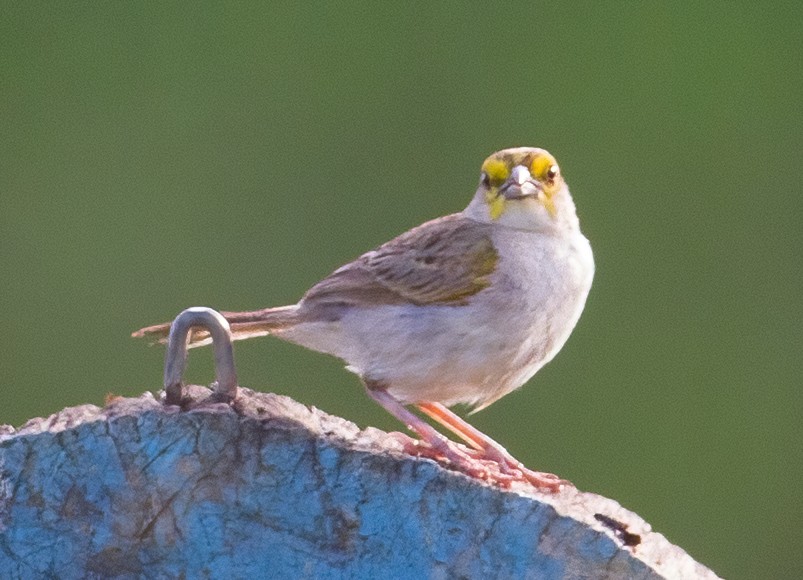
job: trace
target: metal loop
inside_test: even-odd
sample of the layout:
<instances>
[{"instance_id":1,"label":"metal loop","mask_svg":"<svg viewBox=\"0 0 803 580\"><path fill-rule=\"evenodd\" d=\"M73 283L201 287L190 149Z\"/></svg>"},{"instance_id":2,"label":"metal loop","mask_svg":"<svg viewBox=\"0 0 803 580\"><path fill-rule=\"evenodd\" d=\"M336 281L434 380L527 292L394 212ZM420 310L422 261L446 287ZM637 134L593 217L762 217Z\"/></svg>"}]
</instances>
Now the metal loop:
<instances>
[{"instance_id":1,"label":"metal loop","mask_svg":"<svg viewBox=\"0 0 803 580\"><path fill-rule=\"evenodd\" d=\"M165 361L164 378L164 386L167 404L180 404L183 398L183 375L186 368L187 352L191 337L191 329L200 327L208 331L211 336L214 350L216 377L215 397L221 400L229 401L235 399L237 387L236 369L234 362L231 331L228 322L219 312L207 307L192 307L181 312L172 323L169 334Z\"/></svg>"}]
</instances>

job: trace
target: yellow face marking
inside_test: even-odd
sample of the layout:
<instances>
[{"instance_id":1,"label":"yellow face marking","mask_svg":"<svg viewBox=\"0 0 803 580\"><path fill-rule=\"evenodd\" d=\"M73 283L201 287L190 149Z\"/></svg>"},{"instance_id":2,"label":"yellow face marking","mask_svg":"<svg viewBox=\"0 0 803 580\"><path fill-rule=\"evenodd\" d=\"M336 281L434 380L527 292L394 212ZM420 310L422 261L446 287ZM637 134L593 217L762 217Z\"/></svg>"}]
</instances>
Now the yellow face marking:
<instances>
[{"instance_id":1,"label":"yellow face marking","mask_svg":"<svg viewBox=\"0 0 803 580\"><path fill-rule=\"evenodd\" d=\"M531 174L538 179L543 182L548 179L548 173L551 167L553 166L557 167L556 161L549 155L544 153L540 155L536 155L533 159L530 166Z\"/></svg>"},{"instance_id":2,"label":"yellow face marking","mask_svg":"<svg viewBox=\"0 0 803 580\"><path fill-rule=\"evenodd\" d=\"M489 211L491 219L496 220L503 214L506 208L506 201L504 197L496 194L496 188L492 188L485 196L489 206Z\"/></svg>"},{"instance_id":3,"label":"yellow face marking","mask_svg":"<svg viewBox=\"0 0 803 580\"><path fill-rule=\"evenodd\" d=\"M483 162L482 171L487 175L492 186L499 186L507 180L510 174L510 167L503 160L491 158Z\"/></svg>"},{"instance_id":4,"label":"yellow face marking","mask_svg":"<svg viewBox=\"0 0 803 580\"><path fill-rule=\"evenodd\" d=\"M557 216L556 215L557 211L554 202L548 194L544 193L539 195L539 200L544 207L553 218Z\"/></svg>"},{"instance_id":5,"label":"yellow face marking","mask_svg":"<svg viewBox=\"0 0 803 580\"><path fill-rule=\"evenodd\" d=\"M502 196L498 195L498 187L504 183L508 178L510 174L510 167L505 161L495 158L489 158L483 163L482 170L484 174L488 177L489 188L486 194L486 201L489 206L489 211L491 219L496 220L504 213L506 200Z\"/></svg>"},{"instance_id":6,"label":"yellow face marking","mask_svg":"<svg viewBox=\"0 0 803 580\"><path fill-rule=\"evenodd\" d=\"M543 187L543 192L539 194L538 198L540 202L553 218L556 216L557 211L552 197L559 188L561 179L559 169L555 159L549 154L543 151L534 156L530 164L531 174L540 181Z\"/></svg>"},{"instance_id":7,"label":"yellow face marking","mask_svg":"<svg viewBox=\"0 0 803 580\"><path fill-rule=\"evenodd\" d=\"M522 165L528 168L533 178L540 183L542 190L538 195L537 199L550 215L556 217L557 210L552 197L560 189L562 181L557 163L554 157L543 149L531 148L515 148L497 152L486 159L482 166L482 172L487 179L485 197L489 210L489 214L492 220L498 220L510 206L506 198L499 194L499 188L509 179L513 166Z\"/></svg>"}]
</instances>

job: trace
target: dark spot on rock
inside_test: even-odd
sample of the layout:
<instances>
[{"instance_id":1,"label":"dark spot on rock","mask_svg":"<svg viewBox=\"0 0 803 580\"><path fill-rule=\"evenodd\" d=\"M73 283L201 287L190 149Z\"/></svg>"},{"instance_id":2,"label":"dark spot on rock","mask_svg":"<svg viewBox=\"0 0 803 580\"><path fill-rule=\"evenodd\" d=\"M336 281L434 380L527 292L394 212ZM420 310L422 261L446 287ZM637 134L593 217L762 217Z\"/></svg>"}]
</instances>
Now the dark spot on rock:
<instances>
[{"instance_id":1,"label":"dark spot on rock","mask_svg":"<svg viewBox=\"0 0 803 580\"><path fill-rule=\"evenodd\" d=\"M100 515L100 510L87 499L83 493L77 486L72 485L66 493L60 511L60 515L64 518L70 520L80 520L92 516Z\"/></svg>"},{"instance_id":2,"label":"dark spot on rock","mask_svg":"<svg viewBox=\"0 0 803 580\"><path fill-rule=\"evenodd\" d=\"M344 552L353 552L355 548L360 522L355 518L338 509L332 515L332 527L334 543L334 547L339 551Z\"/></svg>"},{"instance_id":3,"label":"dark spot on rock","mask_svg":"<svg viewBox=\"0 0 803 580\"><path fill-rule=\"evenodd\" d=\"M641 543L641 535L628 532L628 526L625 524L603 514L597 513L594 514L594 518L612 531L617 539L619 539L625 546L634 547Z\"/></svg>"}]
</instances>

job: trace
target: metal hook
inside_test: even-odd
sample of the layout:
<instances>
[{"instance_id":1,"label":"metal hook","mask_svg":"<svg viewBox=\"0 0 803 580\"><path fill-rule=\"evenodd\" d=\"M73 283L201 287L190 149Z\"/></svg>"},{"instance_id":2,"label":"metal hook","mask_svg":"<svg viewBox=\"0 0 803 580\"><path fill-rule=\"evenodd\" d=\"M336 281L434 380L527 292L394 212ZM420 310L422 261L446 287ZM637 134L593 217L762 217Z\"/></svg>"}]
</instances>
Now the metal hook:
<instances>
[{"instance_id":1,"label":"metal hook","mask_svg":"<svg viewBox=\"0 0 803 580\"><path fill-rule=\"evenodd\" d=\"M172 323L169 334L165 361L164 378L164 386L167 404L180 404L183 397L183 374L186 367L188 346L191 338L190 330L195 327L202 327L211 334L214 350L216 377L215 397L219 399L229 401L235 399L237 387L236 371L234 362L231 331L228 322L219 312L207 307L192 307L181 312Z\"/></svg>"}]
</instances>

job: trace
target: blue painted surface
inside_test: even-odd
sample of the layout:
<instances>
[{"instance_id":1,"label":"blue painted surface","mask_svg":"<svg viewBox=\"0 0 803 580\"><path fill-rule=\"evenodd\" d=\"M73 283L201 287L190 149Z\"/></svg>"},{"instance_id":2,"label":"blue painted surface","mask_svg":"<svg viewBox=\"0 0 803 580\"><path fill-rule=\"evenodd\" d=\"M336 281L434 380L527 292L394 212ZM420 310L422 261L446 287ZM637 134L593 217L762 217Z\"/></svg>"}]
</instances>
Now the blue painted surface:
<instances>
[{"instance_id":1,"label":"blue painted surface","mask_svg":"<svg viewBox=\"0 0 803 580\"><path fill-rule=\"evenodd\" d=\"M304 429L273 428L271 423L238 416L232 411L168 413L156 404L147 409L89 422L55 433L17 434L0 443L3 500L0 504L0 576L7 578L114 576L122 577L253 578L567 578L594 577L594 566L620 551L607 534L589 531L590 537L573 537L579 527L547 506L511 493L502 493L449 473L430 462L359 451L319 439ZM581 567L569 569L543 537L575 543ZM630 558L623 569L629 577L643 577L649 572L641 562Z\"/></svg>"}]
</instances>

